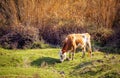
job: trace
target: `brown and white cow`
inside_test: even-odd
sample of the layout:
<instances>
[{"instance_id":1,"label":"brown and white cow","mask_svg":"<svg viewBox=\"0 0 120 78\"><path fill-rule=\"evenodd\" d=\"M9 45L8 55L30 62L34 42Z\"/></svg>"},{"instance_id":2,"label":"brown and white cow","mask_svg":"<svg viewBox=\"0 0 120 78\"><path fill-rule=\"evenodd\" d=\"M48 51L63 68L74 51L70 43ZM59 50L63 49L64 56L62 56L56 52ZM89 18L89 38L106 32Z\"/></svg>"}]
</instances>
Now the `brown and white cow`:
<instances>
[{"instance_id":1,"label":"brown and white cow","mask_svg":"<svg viewBox=\"0 0 120 78\"><path fill-rule=\"evenodd\" d=\"M82 57L86 56L85 55L86 49L87 49L91 57L92 48L91 50L91 44L90 35L88 33L84 33L82 34L71 34L67 36L63 42L63 46L59 53L60 57L60 61L63 62L66 58L66 52L69 52L69 60L72 59L73 61L75 50L76 52L76 48L80 46L83 51Z\"/></svg>"}]
</instances>

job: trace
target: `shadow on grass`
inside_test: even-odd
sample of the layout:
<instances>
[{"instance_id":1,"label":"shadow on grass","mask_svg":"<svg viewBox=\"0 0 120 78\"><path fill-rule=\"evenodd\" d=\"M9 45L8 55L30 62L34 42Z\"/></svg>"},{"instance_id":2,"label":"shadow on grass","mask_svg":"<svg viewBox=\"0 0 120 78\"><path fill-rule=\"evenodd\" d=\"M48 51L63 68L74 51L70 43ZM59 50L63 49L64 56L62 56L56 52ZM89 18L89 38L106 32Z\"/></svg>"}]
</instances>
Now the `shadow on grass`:
<instances>
[{"instance_id":1,"label":"shadow on grass","mask_svg":"<svg viewBox=\"0 0 120 78\"><path fill-rule=\"evenodd\" d=\"M48 57L42 57L44 58L39 58L31 62L31 66L42 66L40 67L51 65L55 65L56 63L60 63L59 59Z\"/></svg>"},{"instance_id":2,"label":"shadow on grass","mask_svg":"<svg viewBox=\"0 0 120 78\"><path fill-rule=\"evenodd\" d=\"M81 63L75 67L73 68L76 69L82 68L87 66L92 65L92 63L93 61L89 62L87 62Z\"/></svg>"}]
</instances>

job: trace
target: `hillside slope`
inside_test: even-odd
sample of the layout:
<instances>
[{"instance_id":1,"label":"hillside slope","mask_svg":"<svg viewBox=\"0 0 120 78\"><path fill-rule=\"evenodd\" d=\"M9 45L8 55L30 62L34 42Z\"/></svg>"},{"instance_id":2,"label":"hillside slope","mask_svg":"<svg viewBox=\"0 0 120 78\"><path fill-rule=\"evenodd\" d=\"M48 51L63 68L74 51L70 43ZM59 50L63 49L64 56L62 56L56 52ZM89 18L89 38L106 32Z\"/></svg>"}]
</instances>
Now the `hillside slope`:
<instances>
[{"instance_id":1,"label":"hillside slope","mask_svg":"<svg viewBox=\"0 0 120 78\"><path fill-rule=\"evenodd\" d=\"M96 52L92 53L95 55L92 58L88 57L87 52L85 58L81 58L82 53L80 52L76 53L75 55L75 59L72 61L64 61L63 63L59 63L59 59L58 54L59 49L51 48L49 49L41 49L23 50L10 50L0 49L0 78L120 78L120 55L116 54L107 54L100 52Z\"/></svg>"}]
</instances>

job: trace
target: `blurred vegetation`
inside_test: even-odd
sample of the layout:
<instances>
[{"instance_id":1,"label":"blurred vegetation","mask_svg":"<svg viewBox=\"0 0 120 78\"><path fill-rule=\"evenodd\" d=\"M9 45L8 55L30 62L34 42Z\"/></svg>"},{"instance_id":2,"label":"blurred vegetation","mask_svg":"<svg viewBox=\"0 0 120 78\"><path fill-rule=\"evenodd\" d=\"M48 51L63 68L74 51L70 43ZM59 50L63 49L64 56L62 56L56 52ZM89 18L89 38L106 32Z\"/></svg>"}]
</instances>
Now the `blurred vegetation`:
<instances>
[{"instance_id":1,"label":"blurred vegetation","mask_svg":"<svg viewBox=\"0 0 120 78\"><path fill-rule=\"evenodd\" d=\"M32 48L42 43L38 41L44 40L46 44L47 43L54 45L61 45L61 42L67 34L74 33L82 33L87 32L91 34L93 42L94 41L100 43L102 47L107 46L111 46L115 47L120 48L119 44L120 42L120 15L120 0L22 0L24 1L18 0L0 0L0 43L3 47L8 48L28 48L34 45Z\"/></svg>"}]
</instances>

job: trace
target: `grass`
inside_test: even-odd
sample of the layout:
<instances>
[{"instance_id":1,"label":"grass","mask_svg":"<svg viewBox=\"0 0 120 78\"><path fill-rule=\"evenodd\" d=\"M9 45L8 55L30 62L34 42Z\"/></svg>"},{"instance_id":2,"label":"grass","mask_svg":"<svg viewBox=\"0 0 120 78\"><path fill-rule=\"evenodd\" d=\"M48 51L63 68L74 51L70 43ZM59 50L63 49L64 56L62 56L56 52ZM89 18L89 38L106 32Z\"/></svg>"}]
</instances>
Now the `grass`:
<instances>
[{"instance_id":1,"label":"grass","mask_svg":"<svg viewBox=\"0 0 120 78\"><path fill-rule=\"evenodd\" d=\"M0 78L120 78L120 55L118 54L108 54L101 52L93 52L93 56L92 58L88 57L87 52L85 58L81 58L82 53L80 52L76 53L75 55L75 59L71 61L65 61L62 63L59 62L59 58L58 53L59 49L57 48L40 49L36 49L18 50L8 50L0 48Z\"/></svg>"}]
</instances>

